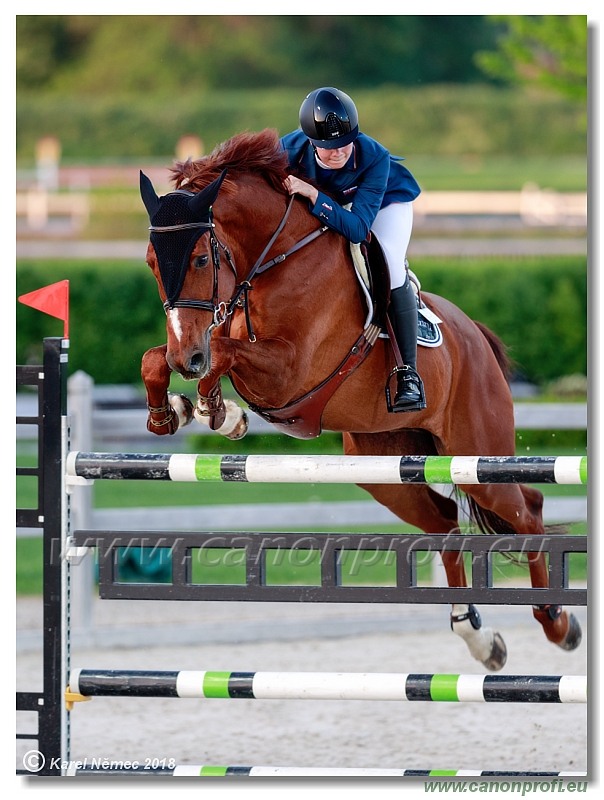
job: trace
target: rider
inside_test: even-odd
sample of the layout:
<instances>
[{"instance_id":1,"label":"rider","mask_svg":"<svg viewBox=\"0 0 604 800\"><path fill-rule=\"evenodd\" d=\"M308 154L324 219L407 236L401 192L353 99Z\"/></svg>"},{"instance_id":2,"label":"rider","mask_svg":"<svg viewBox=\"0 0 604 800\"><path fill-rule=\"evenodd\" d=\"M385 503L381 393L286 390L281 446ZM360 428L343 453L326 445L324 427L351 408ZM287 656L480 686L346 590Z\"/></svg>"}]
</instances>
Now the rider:
<instances>
[{"instance_id":1,"label":"rider","mask_svg":"<svg viewBox=\"0 0 604 800\"><path fill-rule=\"evenodd\" d=\"M423 384L417 372L417 330L418 316L416 295L410 283L407 267L406 254L411 235L413 218L412 201L420 194L420 188L410 172L378 142L359 131L357 110L353 101L347 94L333 87L323 87L310 92L303 101L299 112L300 128L282 137L281 142L288 156L290 169L307 177L314 185L291 173L286 179L283 186L288 193L302 195L310 201L310 212L323 223L353 242L366 240L370 230L375 232L384 252L389 271L391 292L389 314L404 367L397 371L397 390L391 407L394 412L414 411L425 407Z\"/></svg>"}]
</instances>

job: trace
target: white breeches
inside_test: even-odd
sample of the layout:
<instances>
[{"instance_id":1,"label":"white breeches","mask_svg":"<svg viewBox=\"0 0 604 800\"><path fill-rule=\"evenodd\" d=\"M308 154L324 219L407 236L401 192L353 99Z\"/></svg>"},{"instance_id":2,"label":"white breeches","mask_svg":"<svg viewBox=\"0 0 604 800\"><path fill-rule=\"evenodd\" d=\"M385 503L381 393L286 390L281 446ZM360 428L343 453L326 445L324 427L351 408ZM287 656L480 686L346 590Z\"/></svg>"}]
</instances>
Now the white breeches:
<instances>
[{"instance_id":1,"label":"white breeches","mask_svg":"<svg viewBox=\"0 0 604 800\"><path fill-rule=\"evenodd\" d=\"M406 279L406 269L405 264L407 251L411 236L413 223L413 211L412 202L404 202L391 204L379 210L371 229L376 235L384 252L390 275L390 283L392 289L402 286Z\"/></svg>"}]
</instances>

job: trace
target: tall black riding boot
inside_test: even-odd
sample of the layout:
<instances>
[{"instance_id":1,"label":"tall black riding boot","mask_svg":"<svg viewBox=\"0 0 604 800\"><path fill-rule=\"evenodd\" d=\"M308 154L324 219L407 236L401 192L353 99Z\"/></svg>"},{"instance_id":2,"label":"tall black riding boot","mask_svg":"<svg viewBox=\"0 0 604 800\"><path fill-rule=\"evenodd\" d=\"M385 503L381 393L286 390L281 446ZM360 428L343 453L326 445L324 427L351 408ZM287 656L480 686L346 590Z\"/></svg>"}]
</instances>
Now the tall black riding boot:
<instances>
[{"instance_id":1,"label":"tall black riding boot","mask_svg":"<svg viewBox=\"0 0 604 800\"><path fill-rule=\"evenodd\" d=\"M426 407L425 395L422 381L417 371L417 348L418 314L416 296L408 277L403 285L392 290L389 310L389 314L396 340L402 359L404 367L396 371L397 381L397 389L394 400L388 410L395 412L399 412L420 410Z\"/></svg>"}]
</instances>

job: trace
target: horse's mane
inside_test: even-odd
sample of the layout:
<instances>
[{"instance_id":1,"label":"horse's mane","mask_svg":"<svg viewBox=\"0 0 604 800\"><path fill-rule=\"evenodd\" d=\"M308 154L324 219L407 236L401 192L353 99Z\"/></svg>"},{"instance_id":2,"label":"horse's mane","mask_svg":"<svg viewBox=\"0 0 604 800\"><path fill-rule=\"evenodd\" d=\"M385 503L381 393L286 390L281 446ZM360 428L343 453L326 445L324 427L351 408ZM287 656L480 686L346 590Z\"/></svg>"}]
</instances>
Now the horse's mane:
<instances>
[{"instance_id":1,"label":"horse's mane","mask_svg":"<svg viewBox=\"0 0 604 800\"><path fill-rule=\"evenodd\" d=\"M176 189L183 188L196 192L205 187L226 168L228 170L227 179L245 173L256 173L265 178L273 188L283 192L282 182L288 173L288 161L287 156L280 143L277 131L273 129L266 129L258 133L243 132L220 144L208 155L194 161L176 162L171 169L171 179Z\"/></svg>"}]
</instances>

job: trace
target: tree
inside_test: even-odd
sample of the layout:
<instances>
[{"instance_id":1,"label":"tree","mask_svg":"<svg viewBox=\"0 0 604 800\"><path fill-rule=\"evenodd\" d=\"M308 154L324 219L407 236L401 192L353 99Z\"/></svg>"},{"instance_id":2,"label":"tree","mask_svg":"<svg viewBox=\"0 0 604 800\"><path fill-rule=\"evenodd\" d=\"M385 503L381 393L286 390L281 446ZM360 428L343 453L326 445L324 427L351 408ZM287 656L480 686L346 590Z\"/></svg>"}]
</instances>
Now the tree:
<instances>
[{"instance_id":1,"label":"tree","mask_svg":"<svg viewBox=\"0 0 604 800\"><path fill-rule=\"evenodd\" d=\"M46 84L50 75L54 74L64 59L73 55L73 48L68 26L64 17L32 15L33 16L18 16L16 26L16 62L18 87L25 89L36 89Z\"/></svg>"},{"instance_id":2,"label":"tree","mask_svg":"<svg viewBox=\"0 0 604 800\"><path fill-rule=\"evenodd\" d=\"M414 86L419 84L485 82L473 59L476 50L495 46L495 30L484 15L199 15L42 15L17 17L17 90L58 94L104 96L129 94L141 97L190 91L202 93L206 89L237 89L285 87L307 89L323 84L353 89L385 85Z\"/></svg>"},{"instance_id":3,"label":"tree","mask_svg":"<svg viewBox=\"0 0 604 800\"><path fill-rule=\"evenodd\" d=\"M505 82L538 86L558 92L578 101L585 101L587 93L587 19L585 15L495 15L488 18L501 29L497 50L492 52L483 51L476 54L476 62L487 75Z\"/></svg>"}]
</instances>

